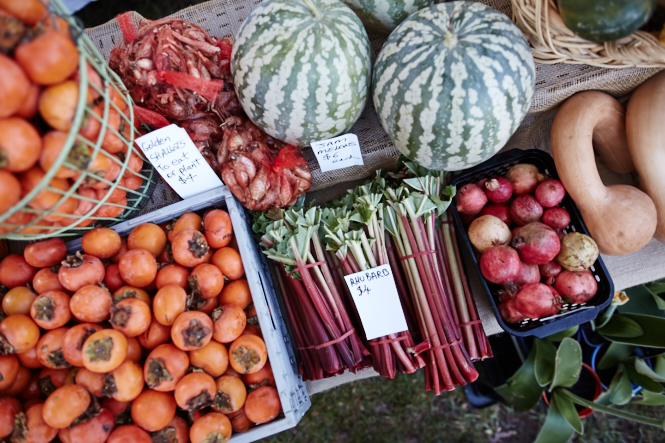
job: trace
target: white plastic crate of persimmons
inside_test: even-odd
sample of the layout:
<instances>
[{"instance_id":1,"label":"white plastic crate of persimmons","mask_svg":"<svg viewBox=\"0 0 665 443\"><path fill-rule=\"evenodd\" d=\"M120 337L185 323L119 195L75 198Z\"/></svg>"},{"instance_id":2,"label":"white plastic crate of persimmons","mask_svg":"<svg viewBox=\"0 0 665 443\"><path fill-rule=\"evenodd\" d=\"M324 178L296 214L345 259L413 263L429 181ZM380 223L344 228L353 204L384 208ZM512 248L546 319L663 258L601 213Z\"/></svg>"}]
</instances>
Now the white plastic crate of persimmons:
<instances>
[{"instance_id":1,"label":"white plastic crate of persimmons","mask_svg":"<svg viewBox=\"0 0 665 443\"><path fill-rule=\"evenodd\" d=\"M311 404L295 363L295 356L264 259L250 233L248 218L227 187L221 187L112 227L97 227L67 245L61 238L47 239L27 246L22 255L10 255L0 262L0 283L9 289L2 301L3 320L0 324L0 438L13 436L41 434L43 442L59 436L61 442L150 441L194 442L253 441L295 426Z\"/></svg>"},{"instance_id":2,"label":"white plastic crate of persimmons","mask_svg":"<svg viewBox=\"0 0 665 443\"><path fill-rule=\"evenodd\" d=\"M0 43L0 215L0 238L23 240L82 234L94 225L110 225L137 215L141 208L149 199L151 186L155 186L157 173L133 144L134 138L140 134L131 101L119 78L108 68L102 56L58 0L1 0L3 34Z\"/></svg>"}]
</instances>

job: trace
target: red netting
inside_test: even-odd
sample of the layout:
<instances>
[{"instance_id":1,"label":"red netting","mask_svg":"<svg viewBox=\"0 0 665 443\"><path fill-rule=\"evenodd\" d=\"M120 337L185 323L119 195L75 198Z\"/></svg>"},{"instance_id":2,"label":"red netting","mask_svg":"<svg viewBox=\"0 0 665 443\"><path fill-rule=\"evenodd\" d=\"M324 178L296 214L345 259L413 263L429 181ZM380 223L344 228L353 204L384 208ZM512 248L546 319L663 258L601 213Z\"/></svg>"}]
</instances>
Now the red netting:
<instances>
[{"instance_id":1,"label":"red netting","mask_svg":"<svg viewBox=\"0 0 665 443\"><path fill-rule=\"evenodd\" d=\"M131 12L127 12L116 16L117 20L122 33L126 44L133 42L137 36L137 32L138 28L132 17Z\"/></svg>"},{"instance_id":2,"label":"red netting","mask_svg":"<svg viewBox=\"0 0 665 443\"><path fill-rule=\"evenodd\" d=\"M272 167L275 172L280 173L286 169L291 169L295 167L307 164L307 162L298 149L293 145L288 145L279 151L278 155L274 162Z\"/></svg>"},{"instance_id":3,"label":"red netting","mask_svg":"<svg viewBox=\"0 0 665 443\"><path fill-rule=\"evenodd\" d=\"M158 73L158 77L162 80L174 86L182 87L196 92L211 102L214 101L224 86L224 80L206 80L199 78L197 78L185 73L174 71L162 71Z\"/></svg>"},{"instance_id":4,"label":"red netting","mask_svg":"<svg viewBox=\"0 0 665 443\"><path fill-rule=\"evenodd\" d=\"M135 105L133 107L135 117L141 124L145 124L149 126L154 129L159 129L166 126L170 124L163 116L155 112L139 106Z\"/></svg>"}]
</instances>

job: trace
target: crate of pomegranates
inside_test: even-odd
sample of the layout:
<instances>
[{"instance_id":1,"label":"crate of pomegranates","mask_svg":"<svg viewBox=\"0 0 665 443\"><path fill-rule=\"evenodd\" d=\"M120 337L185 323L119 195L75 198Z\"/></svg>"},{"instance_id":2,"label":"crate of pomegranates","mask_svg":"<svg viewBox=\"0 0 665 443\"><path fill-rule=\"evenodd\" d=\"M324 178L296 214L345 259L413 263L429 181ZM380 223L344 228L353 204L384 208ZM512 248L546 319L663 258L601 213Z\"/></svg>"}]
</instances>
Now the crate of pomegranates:
<instances>
[{"instance_id":1,"label":"crate of pomegranates","mask_svg":"<svg viewBox=\"0 0 665 443\"><path fill-rule=\"evenodd\" d=\"M28 440L35 433L64 441L204 441L246 442L257 440L297 425L311 402L295 365L295 357L264 260L250 235L246 213L224 186L109 228L100 227L90 230L80 239L65 244L61 238L29 244L22 255L9 255L0 262L0 283L9 289L2 301L3 321L0 328L0 385L5 403L13 405L0 419L2 429Z\"/></svg>"},{"instance_id":2,"label":"crate of pomegranates","mask_svg":"<svg viewBox=\"0 0 665 443\"><path fill-rule=\"evenodd\" d=\"M614 292L613 283L601 258L596 244L590 236L576 206L559 180L552 157L543 151L534 149L524 151L515 149L499 155L456 176L450 184L457 186L457 194L451 206L455 225L479 276L481 283L501 327L512 335L544 337L594 319L600 310L610 303Z\"/></svg>"}]
</instances>

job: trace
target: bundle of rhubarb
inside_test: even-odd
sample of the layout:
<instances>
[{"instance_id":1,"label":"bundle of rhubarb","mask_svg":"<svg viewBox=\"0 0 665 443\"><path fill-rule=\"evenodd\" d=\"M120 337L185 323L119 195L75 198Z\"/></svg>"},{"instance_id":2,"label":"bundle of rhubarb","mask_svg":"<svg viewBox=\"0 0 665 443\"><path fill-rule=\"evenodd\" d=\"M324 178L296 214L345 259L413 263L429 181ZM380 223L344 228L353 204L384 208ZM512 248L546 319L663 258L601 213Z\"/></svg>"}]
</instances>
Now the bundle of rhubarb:
<instances>
[{"instance_id":1,"label":"bundle of rhubarb","mask_svg":"<svg viewBox=\"0 0 665 443\"><path fill-rule=\"evenodd\" d=\"M120 76L136 104L134 110L139 120L155 129L175 123L184 128L210 166L220 174L235 196L248 209L260 211L285 207L293 204L311 187L311 174L306 161L298 149L284 144L262 132L248 120L238 101L230 74L230 58L233 42L228 36L217 40L199 26L179 18L167 18L153 21L142 19L136 28L130 12L117 16L126 44L112 49L109 65Z\"/></svg>"},{"instance_id":2,"label":"bundle of rhubarb","mask_svg":"<svg viewBox=\"0 0 665 443\"><path fill-rule=\"evenodd\" d=\"M345 332L362 329L343 276L385 265L390 265L409 330L368 341L372 365L381 375L391 378L397 373L412 373L425 366L427 390L433 389L436 394L473 381L479 376L471 362L493 356L477 312L465 274L460 264L460 256L452 226L448 221L446 211L455 190L444 185L444 175L407 163L401 172L384 176L377 172L375 179L350 191L343 199L306 211L293 209L262 214L257 219L253 229L260 234L266 255L279 264L279 281L300 354L303 377L314 379L338 373L324 370L312 373L309 368L325 366L333 350L337 351ZM355 324L351 324L347 312L353 312ZM345 366L355 370L360 362L359 358L355 365ZM346 310L340 294L345 296Z\"/></svg>"}]
</instances>

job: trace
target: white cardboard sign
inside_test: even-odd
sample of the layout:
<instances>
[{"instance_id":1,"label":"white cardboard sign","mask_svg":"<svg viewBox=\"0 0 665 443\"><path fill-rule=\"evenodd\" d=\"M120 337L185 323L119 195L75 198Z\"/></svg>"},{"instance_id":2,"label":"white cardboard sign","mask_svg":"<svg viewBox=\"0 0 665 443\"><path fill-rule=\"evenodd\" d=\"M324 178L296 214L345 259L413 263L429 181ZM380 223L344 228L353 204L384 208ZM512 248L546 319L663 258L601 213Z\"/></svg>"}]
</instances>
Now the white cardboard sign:
<instances>
[{"instance_id":1,"label":"white cardboard sign","mask_svg":"<svg viewBox=\"0 0 665 443\"><path fill-rule=\"evenodd\" d=\"M372 269L345 276L344 278L351 293L357 309L368 340L408 330L405 317L402 309L393 274L389 265L383 265Z\"/></svg>"},{"instance_id":2,"label":"white cardboard sign","mask_svg":"<svg viewBox=\"0 0 665 443\"><path fill-rule=\"evenodd\" d=\"M345 168L356 165L364 165L358 137L355 134L349 133L334 138L310 143L311 147L319 163L321 171L324 172Z\"/></svg>"},{"instance_id":3,"label":"white cardboard sign","mask_svg":"<svg viewBox=\"0 0 665 443\"><path fill-rule=\"evenodd\" d=\"M183 199L188 198L224 185L200 153L185 130L174 124L162 128L151 132L136 139L136 143L141 149L146 157L165 180Z\"/></svg>"}]
</instances>

